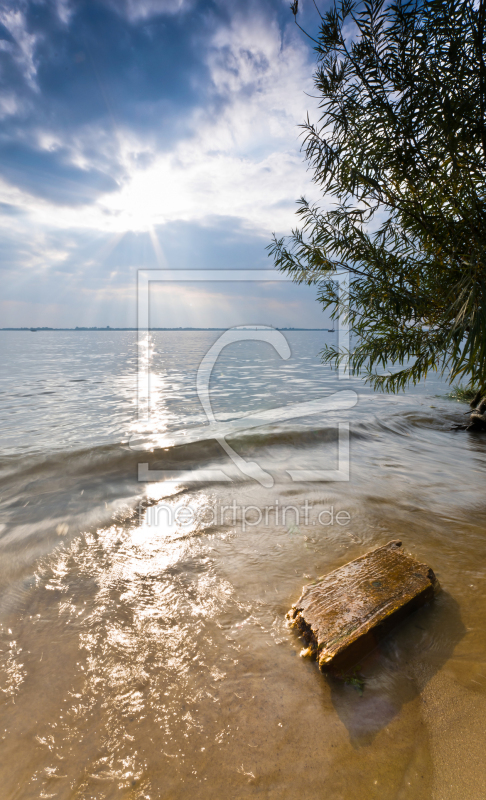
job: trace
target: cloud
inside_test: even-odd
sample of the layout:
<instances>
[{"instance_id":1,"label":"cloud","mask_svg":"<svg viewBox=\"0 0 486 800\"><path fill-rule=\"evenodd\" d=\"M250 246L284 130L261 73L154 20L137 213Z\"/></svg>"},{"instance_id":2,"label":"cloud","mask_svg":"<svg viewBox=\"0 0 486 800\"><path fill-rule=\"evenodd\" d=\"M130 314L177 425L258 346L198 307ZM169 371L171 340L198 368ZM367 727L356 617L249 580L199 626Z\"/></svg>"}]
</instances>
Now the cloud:
<instances>
[{"instance_id":1,"label":"cloud","mask_svg":"<svg viewBox=\"0 0 486 800\"><path fill-rule=\"evenodd\" d=\"M22 200L41 223L46 223L53 210L48 204L36 205L36 196L65 207L55 212L60 225L94 227L103 230L143 230L175 220L201 220L210 215L232 215L259 229L281 228L290 223L294 211L293 200L310 185L299 153L298 126L309 104L302 90L310 87L308 51L299 40L280 29L276 15L268 17L268 9L247 15L239 12L220 25L206 41L203 68L207 75L204 105L185 106L178 138L162 148L151 124L142 130L125 120L117 125L108 116L104 127L89 120L66 143L61 131L35 131L35 147L6 145L10 166L2 168L4 179L31 196ZM72 206L85 206L82 212L70 210ZM163 104L161 96L150 108ZM138 95L133 101L141 105Z\"/></svg>"},{"instance_id":2,"label":"cloud","mask_svg":"<svg viewBox=\"0 0 486 800\"><path fill-rule=\"evenodd\" d=\"M188 134L186 115L201 102L206 72L200 50L195 43L200 33L184 26L178 15L170 14L135 23L104 3L80 0L73 5L25 2L16 10L0 11L0 114L3 122L0 144L6 150L0 162L0 174L12 185L24 189L30 186L33 195L44 196L44 177L51 172L49 195L54 202L73 204L57 175L70 167L79 168L80 203L93 200L84 196L87 173L103 172L113 180L119 180L127 166L148 163L155 154L171 148L180 137ZM31 172L30 178L23 178L17 170L9 170L5 160L11 148L26 147L25 172ZM97 194L101 194L109 187L99 180ZM32 172L30 162L36 152L36 169ZM55 194L57 184L61 188L56 201ZM39 187L33 188L36 173ZM96 181L90 180L94 192Z\"/></svg>"},{"instance_id":3,"label":"cloud","mask_svg":"<svg viewBox=\"0 0 486 800\"><path fill-rule=\"evenodd\" d=\"M118 188L118 184L111 176L93 168L83 169L73 164L65 150L60 148L53 152L37 150L12 143L0 147L0 157L3 161L2 174L7 181L32 195L37 196L61 205L68 206L85 205L102 193L110 192Z\"/></svg>"},{"instance_id":4,"label":"cloud","mask_svg":"<svg viewBox=\"0 0 486 800\"><path fill-rule=\"evenodd\" d=\"M207 219L204 225L180 221L166 224L152 232L130 232L114 235L97 231L63 231L41 228L33 229L21 244L15 231L0 236L0 279L3 289L0 305L0 327L42 325L60 326L91 325L136 326L136 290L138 269L156 269L164 266L173 270L207 268L222 270L249 268L267 269L272 267L265 250L266 239L247 229L231 217ZM314 299L315 289L290 284L216 283L176 284L154 284L151 290L152 324L156 326L229 326L248 323L297 326L302 324L325 327L320 310Z\"/></svg>"},{"instance_id":5,"label":"cloud","mask_svg":"<svg viewBox=\"0 0 486 800\"><path fill-rule=\"evenodd\" d=\"M26 17L22 9L0 8L0 42L1 50L10 54L13 60L19 67L27 83L32 87L36 87L36 76L37 70L34 58L35 52L39 37L28 30Z\"/></svg>"},{"instance_id":6,"label":"cloud","mask_svg":"<svg viewBox=\"0 0 486 800\"><path fill-rule=\"evenodd\" d=\"M83 0L36 3L27 0L4 23L6 32L0 42L0 82L4 83L0 104L3 126L0 138L0 240L4 274L20 273L10 284L9 302L36 302L50 291L80 309L76 324L84 324L96 291L103 297L104 309L133 297L137 269L161 266L270 266L265 249L272 230L287 231L294 223L295 199L302 194L316 195L302 161L298 127L313 101L303 93L312 89L312 54L280 0L226 3L219 0L120 2ZM112 315L104 324L118 324Z\"/></svg>"},{"instance_id":7,"label":"cloud","mask_svg":"<svg viewBox=\"0 0 486 800\"><path fill-rule=\"evenodd\" d=\"M132 21L145 20L154 16L167 15L175 15L184 13L191 9L196 3L191 0L105 0L106 4L114 9L117 13L122 14Z\"/></svg>"}]
</instances>

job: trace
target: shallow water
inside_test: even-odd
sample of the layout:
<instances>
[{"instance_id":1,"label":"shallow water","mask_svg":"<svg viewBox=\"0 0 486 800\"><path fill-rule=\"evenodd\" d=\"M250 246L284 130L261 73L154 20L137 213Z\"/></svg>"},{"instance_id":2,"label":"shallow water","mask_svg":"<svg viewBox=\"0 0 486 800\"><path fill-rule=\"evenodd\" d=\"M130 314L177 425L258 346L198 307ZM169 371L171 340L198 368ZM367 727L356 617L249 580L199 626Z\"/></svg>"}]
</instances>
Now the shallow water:
<instances>
[{"instance_id":1,"label":"shallow water","mask_svg":"<svg viewBox=\"0 0 486 800\"><path fill-rule=\"evenodd\" d=\"M292 355L283 361L267 342L238 342L222 352L211 378L211 400L222 431L244 464L255 462L274 484L265 486L241 470L214 439L196 391L196 369L218 333L153 333L151 370L152 426L137 422L135 341L131 332L0 333L4 352L0 391L0 428L4 445L1 467L0 666L2 752L0 775L4 798L183 798L189 792L197 798L327 798L331 800L484 798L486 790L484 717L486 713L486 507L483 490L486 467L486 441L481 436L449 430L466 408L445 398L447 387L434 380L401 397L375 395L355 379L341 381L316 358L328 333L286 332ZM432 566L443 588L435 603L415 614L360 666L366 682L362 696L351 686L327 680L310 661L298 657L303 644L286 625L284 616L307 582L396 537L403 541L404 549ZM291 480L296 470L337 469L339 423L350 423L350 480ZM319 402L355 390L359 402L349 410L319 410ZM271 419L270 408L313 402L304 416ZM177 472L175 481L137 480L140 463L148 463L147 478ZM223 472L226 482L209 482L207 469Z\"/></svg>"}]
</instances>

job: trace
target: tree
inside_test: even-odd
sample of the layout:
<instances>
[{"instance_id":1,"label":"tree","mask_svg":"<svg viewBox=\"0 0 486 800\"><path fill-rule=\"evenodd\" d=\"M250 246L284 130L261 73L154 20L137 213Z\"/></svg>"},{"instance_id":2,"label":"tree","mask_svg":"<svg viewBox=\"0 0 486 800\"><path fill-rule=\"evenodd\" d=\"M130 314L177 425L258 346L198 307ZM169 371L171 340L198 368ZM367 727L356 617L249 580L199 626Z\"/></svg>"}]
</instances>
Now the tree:
<instances>
[{"instance_id":1,"label":"tree","mask_svg":"<svg viewBox=\"0 0 486 800\"><path fill-rule=\"evenodd\" d=\"M275 238L269 248L277 267L298 282L317 285L319 301L336 316L345 313L358 342L349 353L327 346L322 359L335 365L345 358L352 374L363 374L373 387L391 391L402 389L433 371L448 375L451 382L461 377L486 392L486 70L484 58L486 0L428 0L388 3L379 0L337 0L332 10L320 16L320 29L316 39L317 63L314 79L322 115L317 124L305 121L303 149L315 183L327 199L327 209L300 198L298 213L301 224L289 237ZM340 299L333 274L345 270L349 272L349 292ZM297 0L291 7L297 21ZM392 364L395 370L382 374Z\"/></svg>"}]
</instances>

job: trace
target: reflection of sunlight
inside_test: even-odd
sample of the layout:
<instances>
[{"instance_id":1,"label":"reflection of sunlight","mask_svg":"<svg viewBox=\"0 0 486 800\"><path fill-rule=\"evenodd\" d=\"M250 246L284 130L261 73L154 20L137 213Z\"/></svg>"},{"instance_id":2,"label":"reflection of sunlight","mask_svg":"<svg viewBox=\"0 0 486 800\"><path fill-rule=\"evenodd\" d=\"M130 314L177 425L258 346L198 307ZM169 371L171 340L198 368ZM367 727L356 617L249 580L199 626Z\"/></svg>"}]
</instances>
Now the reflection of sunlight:
<instances>
[{"instance_id":1,"label":"reflection of sunlight","mask_svg":"<svg viewBox=\"0 0 486 800\"><path fill-rule=\"evenodd\" d=\"M130 434L156 433L160 434L165 432L174 414L169 412L166 399L169 387L173 385L173 378L169 381L166 369L162 375L151 369L154 341L151 333L139 338L138 348L138 419L133 421L130 427Z\"/></svg>"},{"instance_id":2,"label":"reflection of sunlight","mask_svg":"<svg viewBox=\"0 0 486 800\"><path fill-rule=\"evenodd\" d=\"M149 500L159 500L173 495L178 493L182 487L182 484L159 482L161 483L152 483L147 485L146 490L146 495Z\"/></svg>"},{"instance_id":3,"label":"reflection of sunlight","mask_svg":"<svg viewBox=\"0 0 486 800\"><path fill-rule=\"evenodd\" d=\"M78 741L84 726L92 724L92 714L102 714L102 721L97 725L110 756L105 758L100 744L89 754L86 768L93 781L108 775L122 787L128 787L145 773L145 761L130 749L131 735L136 725L146 720L150 736L157 736L160 752L171 758L183 758L186 740L197 734L196 721L201 689L206 686L213 665L220 660L221 649L232 646L221 635L215 617L227 610L233 599L233 586L214 574L202 540L195 536L197 525L172 528L161 515L158 526L141 525L130 530L114 527L81 537L73 542L68 552L58 553L50 565L46 564L43 576L45 586L62 592L63 600L59 613L67 620L76 619L80 605L87 620L78 633L71 624L68 631L79 637L81 680L78 691L67 699L69 713L53 724L56 737L52 757L70 765L69 753L72 740ZM194 714L181 714L181 703Z\"/></svg>"},{"instance_id":4,"label":"reflection of sunlight","mask_svg":"<svg viewBox=\"0 0 486 800\"><path fill-rule=\"evenodd\" d=\"M162 522L156 527L141 526L132 530L125 544L126 550L126 557L118 564L116 577L129 587L125 593L121 595L120 599L136 598L140 590L138 583L140 579L151 576L161 576L172 565L176 564L180 558L183 545L178 545L174 529ZM167 547L167 539L171 539L171 548Z\"/></svg>"}]
</instances>

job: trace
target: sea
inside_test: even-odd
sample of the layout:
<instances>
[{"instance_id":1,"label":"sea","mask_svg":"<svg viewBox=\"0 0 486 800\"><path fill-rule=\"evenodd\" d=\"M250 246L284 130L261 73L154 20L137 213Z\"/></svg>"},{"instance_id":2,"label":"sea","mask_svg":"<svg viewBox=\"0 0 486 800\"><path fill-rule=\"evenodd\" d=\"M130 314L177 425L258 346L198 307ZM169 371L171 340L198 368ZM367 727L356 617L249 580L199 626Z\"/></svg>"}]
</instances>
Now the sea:
<instances>
[{"instance_id":1,"label":"sea","mask_svg":"<svg viewBox=\"0 0 486 800\"><path fill-rule=\"evenodd\" d=\"M319 354L326 344L336 344L337 331L155 331L140 337L133 331L1 331L0 418L0 671L1 797L5 800L155 800L264 798L268 800L473 800L486 797L485 721L486 717L486 436L453 429L469 408L449 396L448 382L434 375L401 395L376 393L360 379L323 365ZM434 602L415 613L358 666L359 681L342 681L324 676L313 661L300 656L304 645L285 617L305 585L374 548L397 538L405 551L433 568L442 588Z\"/></svg>"}]
</instances>

